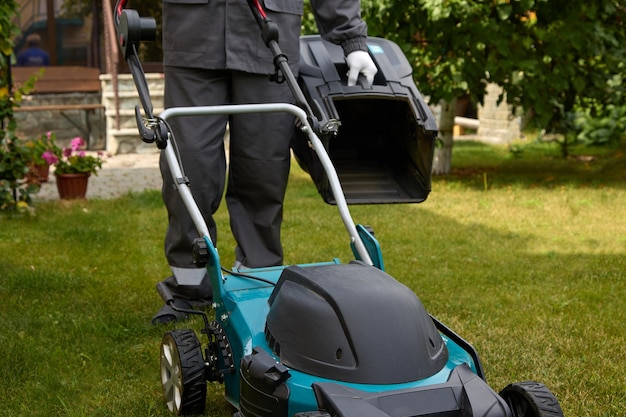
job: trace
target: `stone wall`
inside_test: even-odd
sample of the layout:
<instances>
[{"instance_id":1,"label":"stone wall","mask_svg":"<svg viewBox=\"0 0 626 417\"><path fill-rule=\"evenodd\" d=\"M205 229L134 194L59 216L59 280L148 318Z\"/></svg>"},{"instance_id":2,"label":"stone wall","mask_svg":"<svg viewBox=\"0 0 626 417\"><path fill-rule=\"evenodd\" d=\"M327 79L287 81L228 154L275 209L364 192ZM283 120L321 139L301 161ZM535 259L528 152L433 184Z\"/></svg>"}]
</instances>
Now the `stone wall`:
<instances>
[{"instance_id":1,"label":"stone wall","mask_svg":"<svg viewBox=\"0 0 626 417\"><path fill-rule=\"evenodd\" d=\"M36 94L25 96L21 107L36 106L76 105L85 104L104 105L103 109L89 110L54 110L20 111L15 112L19 137L26 139L35 139L49 131L54 131L57 136L57 141L60 146L67 146L70 140L78 136L83 137L90 145L90 149L103 150L111 154L159 151L154 144L145 144L140 139L134 114L134 106L140 104L139 97L130 74L122 74L118 75L119 103L119 116L116 112L115 99L110 74L100 75L101 92L61 93ZM146 75L154 106L154 113L158 114L163 111L163 75L159 73Z\"/></svg>"},{"instance_id":2,"label":"stone wall","mask_svg":"<svg viewBox=\"0 0 626 417\"><path fill-rule=\"evenodd\" d=\"M511 106L504 101L498 105L498 98L502 91L502 88L494 84L490 84L487 88L484 104L477 106L477 119L456 116L455 121L454 140L472 140L495 144L505 144L522 137L520 128L521 124L521 118L513 115ZM439 104L430 106L433 113L438 124L441 111ZM476 133L467 133L468 128Z\"/></svg>"},{"instance_id":3,"label":"stone wall","mask_svg":"<svg viewBox=\"0 0 626 417\"><path fill-rule=\"evenodd\" d=\"M484 99L484 105L478 107L478 113L479 125L476 136L482 141L490 143L508 143L521 137L520 126L520 118L513 115L511 106L506 103L506 100L499 104L497 103L499 95L502 93L502 88L494 84L489 84L487 88L487 93Z\"/></svg>"},{"instance_id":4,"label":"stone wall","mask_svg":"<svg viewBox=\"0 0 626 417\"><path fill-rule=\"evenodd\" d=\"M94 110L67 110L15 111L15 117L17 122L19 138L32 139L37 138L49 131L55 132L60 146L64 146L73 138L79 136L89 142L91 149L105 149L106 128L103 109ZM80 104L101 104L101 95L98 91L93 93L32 94L24 97L20 107L35 106L75 105Z\"/></svg>"}]
</instances>

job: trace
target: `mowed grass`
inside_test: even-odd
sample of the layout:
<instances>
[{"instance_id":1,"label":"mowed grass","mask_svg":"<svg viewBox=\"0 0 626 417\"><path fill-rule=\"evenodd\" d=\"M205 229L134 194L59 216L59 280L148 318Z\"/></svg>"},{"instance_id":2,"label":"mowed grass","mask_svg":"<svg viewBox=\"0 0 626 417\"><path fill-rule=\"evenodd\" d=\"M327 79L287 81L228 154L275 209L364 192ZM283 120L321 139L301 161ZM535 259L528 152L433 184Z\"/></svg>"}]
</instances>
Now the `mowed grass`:
<instances>
[{"instance_id":1,"label":"mowed grass","mask_svg":"<svg viewBox=\"0 0 626 417\"><path fill-rule=\"evenodd\" d=\"M428 200L419 205L351 206L355 222L372 226L380 242L387 272L416 292L429 311L478 348L490 385L497 391L512 382L531 379L546 383L558 397L566 416L626 416L626 159L623 149L573 149L580 158L562 159L553 145L525 145L516 158L507 148L471 143L456 143L451 175L433 178L433 190ZM161 393L158 348L166 327L153 327L149 320L162 303L153 286L169 274L162 252L166 215L158 192L146 192L112 200L38 203L36 217L0 218L0 380L0 416L167 416ZM348 238L335 208L324 204L307 175L294 163L287 197L283 235L286 263L300 263L352 258ZM218 214L218 247L223 265L233 264L233 245L224 208ZM222 397L223 388L214 382L207 401L207 416L231 416L233 411ZM199 328L200 324L193 321L180 326Z\"/></svg>"}]
</instances>

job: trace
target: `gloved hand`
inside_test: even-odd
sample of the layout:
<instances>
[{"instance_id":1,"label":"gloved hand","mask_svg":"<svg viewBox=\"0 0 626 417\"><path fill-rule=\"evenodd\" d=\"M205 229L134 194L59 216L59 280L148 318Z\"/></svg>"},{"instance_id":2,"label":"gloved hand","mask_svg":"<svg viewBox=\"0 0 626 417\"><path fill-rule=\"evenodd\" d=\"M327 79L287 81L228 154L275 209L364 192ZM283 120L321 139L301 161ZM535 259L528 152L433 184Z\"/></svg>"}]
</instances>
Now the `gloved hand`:
<instances>
[{"instance_id":1,"label":"gloved hand","mask_svg":"<svg viewBox=\"0 0 626 417\"><path fill-rule=\"evenodd\" d=\"M346 61L349 68L348 77L348 86L355 86L357 82L358 76L362 73L365 77L369 86L373 83L374 77L378 70L368 52L359 50L349 53L346 57Z\"/></svg>"}]
</instances>

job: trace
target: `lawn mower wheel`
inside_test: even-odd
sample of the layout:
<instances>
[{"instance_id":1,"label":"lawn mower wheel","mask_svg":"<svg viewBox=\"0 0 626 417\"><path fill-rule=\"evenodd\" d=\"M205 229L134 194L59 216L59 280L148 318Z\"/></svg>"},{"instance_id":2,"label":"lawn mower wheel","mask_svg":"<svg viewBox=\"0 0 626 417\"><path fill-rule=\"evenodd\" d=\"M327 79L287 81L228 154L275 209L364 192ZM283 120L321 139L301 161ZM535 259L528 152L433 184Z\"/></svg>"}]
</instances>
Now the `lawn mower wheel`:
<instances>
[{"instance_id":1,"label":"lawn mower wheel","mask_svg":"<svg viewBox=\"0 0 626 417\"><path fill-rule=\"evenodd\" d=\"M509 406L514 417L563 417L563 413L558 401L549 389L544 384L533 381L525 381L523 382L513 383L507 386L500 392L500 396L504 399Z\"/></svg>"},{"instance_id":2,"label":"lawn mower wheel","mask_svg":"<svg viewBox=\"0 0 626 417\"><path fill-rule=\"evenodd\" d=\"M161 345L161 380L166 404L169 410L176 415L195 415L204 413L206 402L206 388L205 366L200 343L194 331L187 329L169 331L165 333Z\"/></svg>"}]
</instances>

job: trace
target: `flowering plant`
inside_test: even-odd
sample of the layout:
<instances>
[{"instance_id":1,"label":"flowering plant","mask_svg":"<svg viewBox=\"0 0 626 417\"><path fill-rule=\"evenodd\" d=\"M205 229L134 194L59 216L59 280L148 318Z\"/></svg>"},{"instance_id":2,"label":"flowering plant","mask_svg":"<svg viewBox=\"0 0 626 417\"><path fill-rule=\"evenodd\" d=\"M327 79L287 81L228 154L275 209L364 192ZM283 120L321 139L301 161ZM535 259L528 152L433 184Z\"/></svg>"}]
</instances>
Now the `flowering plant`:
<instances>
[{"instance_id":1,"label":"flowering plant","mask_svg":"<svg viewBox=\"0 0 626 417\"><path fill-rule=\"evenodd\" d=\"M31 151L32 162L36 165L52 164L50 155L54 155L58 160L61 156L61 149L55 144L56 138L55 133L49 131L38 139L30 141L26 145Z\"/></svg>"},{"instance_id":2,"label":"flowering plant","mask_svg":"<svg viewBox=\"0 0 626 417\"><path fill-rule=\"evenodd\" d=\"M87 173L97 175L97 171L101 168L104 161L102 157L102 152L98 152L96 156L87 154L84 149L86 145L85 141L78 136L71 140L70 147L63 148L60 159L54 151L47 151L43 153L42 158L56 166L55 170L55 174L64 174Z\"/></svg>"}]
</instances>

